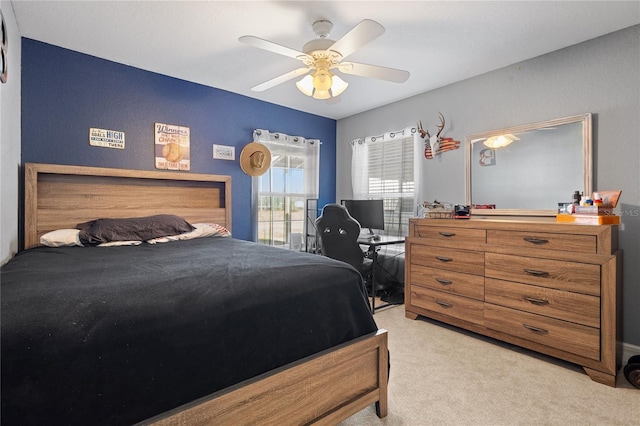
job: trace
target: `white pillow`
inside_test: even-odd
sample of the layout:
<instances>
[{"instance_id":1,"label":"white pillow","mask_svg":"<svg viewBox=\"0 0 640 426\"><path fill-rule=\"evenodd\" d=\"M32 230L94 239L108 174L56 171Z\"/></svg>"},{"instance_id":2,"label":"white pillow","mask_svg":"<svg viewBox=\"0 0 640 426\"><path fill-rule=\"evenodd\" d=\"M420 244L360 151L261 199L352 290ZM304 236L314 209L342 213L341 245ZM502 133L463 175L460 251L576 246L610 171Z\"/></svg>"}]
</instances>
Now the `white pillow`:
<instances>
[{"instance_id":1,"label":"white pillow","mask_svg":"<svg viewBox=\"0 0 640 426\"><path fill-rule=\"evenodd\" d=\"M51 247L74 246L83 246L80 241L79 236L80 230L76 229L60 229L49 232L45 234L40 237L40 244Z\"/></svg>"},{"instance_id":2,"label":"white pillow","mask_svg":"<svg viewBox=\"0 0 640 426\"><path fill-rule=\"evenodd\" d=\"M152 244L170 242L168 241L185 240L207 237L228 237L232 235L227 229L220 225L211 223L197 223L192 225L196 228L193 231L181 234L170 236L161 237L145 241L150 244Z\"/></svg>"},{"instance_id":3,"label":"white pillow","mask_svg":"<svg viewBox=\"0 0 640 426\"><path fill-rule=\"evenodd\" d=\"M212 223L198 223L193 225L196 229L190 232L178 235L178 239L190 239L202 237L228 237L232 234L224 227L220 225Z\"/></svg>"},{"instance_id":4,"label":"white pillow","mask_svg":"<svg viewBox=\"0 0 640 426\"><path fill-rule=\"evenodd\" d=\"M176 241L178 240L177 235L172 236L160 237L145 241L147 242L145 243L154 244L161 243L165 243L171 241Z\"/></svg>"},{"instance_id":5,"label":"white pillow","mask_svg":"<svg viewBox=\"0 0 640 426\"><path fill-rule=\"evenodd\" d=\"M102 243L97 245L97 247L105 247L124 246L128 246L139 245L143 242L142 241L136 240L133 240L129 241L113 241Z\"/></svg>"}]
</instances>

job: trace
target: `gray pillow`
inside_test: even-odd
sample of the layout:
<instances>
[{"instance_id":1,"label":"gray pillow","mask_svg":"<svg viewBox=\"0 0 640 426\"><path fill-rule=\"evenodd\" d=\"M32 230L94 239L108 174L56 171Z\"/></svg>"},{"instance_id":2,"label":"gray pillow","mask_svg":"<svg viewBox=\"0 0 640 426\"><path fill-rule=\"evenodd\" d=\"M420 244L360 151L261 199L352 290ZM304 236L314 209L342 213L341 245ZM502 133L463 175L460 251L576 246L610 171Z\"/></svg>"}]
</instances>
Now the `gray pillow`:
<instances>
[{"instance_id":1,"label":"gray pillow","mask_svg":"<svg viewBox=\"0 0 640 426\"><path fill-rule=\"evenodd\" d=\"M82 245L95 245L108 242L117 241L144 241L160 237L180 234L193 231L195 228L185 220L179 216L164 214L152 216L114 219L108 218L103 218L79 224L75 227L81 231L79 237Z\"/></svg>"}]
</instances>

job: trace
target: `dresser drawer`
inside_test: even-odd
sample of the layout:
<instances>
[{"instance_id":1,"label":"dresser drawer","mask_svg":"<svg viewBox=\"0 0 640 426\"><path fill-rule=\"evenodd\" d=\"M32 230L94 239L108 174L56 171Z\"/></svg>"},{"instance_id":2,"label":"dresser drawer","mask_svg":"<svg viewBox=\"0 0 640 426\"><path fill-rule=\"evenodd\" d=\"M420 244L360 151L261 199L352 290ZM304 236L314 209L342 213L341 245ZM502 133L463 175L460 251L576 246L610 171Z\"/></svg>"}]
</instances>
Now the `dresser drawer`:
<instances>
[{"instance_id":1,"label":"dresser drawer","mask_svg":"<svg viewBox=\"0 0 640 426\"><path fill-rule=\"evenodd\" d=\"M486 327L511 335L595 360L600 360L600 340L599 329L546 317L513 309L487 304L485 306L484 323Z\"/></svg>"},{"instance_id":2,"label":"dresser drawer","mask_svg":"<svg viewBox=\"0 0 640 426\"><path fill-rule=\"evenodd\" d=\"M483 325L483 313L484 303L480 301L475 300L464 297L412 285L411 288L411 305L418 307L480 325Z\"/></svg>"},{"instance_id":3,"label":"dresser drawer","mask_svg":"<svg viewBox=\"0 0 640 426\"><path fill-rule=\"evenodd\" d=\"M542 249L566 251L570 252L593 253L597 253L597 237L593 235L560 234L523 231L487 230L487 243L492 245Z\"/></svg>"},{"instance_id":4,"label":"dresser drawer","mask_svg":"<svg viewBox=\"0 0 640 426\"><path fill-rule=\"evenodd\" d=\"M411 245L411 263L419 265L478 275L484 275L484 253L480 252L439 247L422 245Z\"/></svg>"},{"instance_id":5,"label":"dresser drawer","mask_svg":"<svg viewBox=\"0 0 640 426\"><path fill-rule=\"evenodd\" d=\"M436 241L446 241L473 244L478 243L483 245L486 241L486 231L483 229L450 228L446 227L419 226L421 225L415 227L415 237L418 237Z\"/></svg>"},{"instance_id":6,"label":"dresser drawer","mask_svg":"<svg viewBox=\"0 0 640 426\"><path fill-rule=\"evenodd\" d=\"M486 302L525 311L576 323L596 328L600 328L600 298L594 296L557 290L541 287L487 278L485 285L486 290L485 297Z\"/></svg>"},{"instance_id":7,"label":"dresser drawer","mask_svg":"<svg viewBox=\"0 0 640 426\"><path fill-rule=\"evenodd\" d=\"M486 253L486 266L485 273L486 277L495 278L509 281L513 281L551 288L596 296L600 296L600 266L591 264L509 255L493 253Z\"/></svg>"},{"instance_id":8,"label":"dresser drawer","mask_svg":"<svg viewBox=\"0 0 640 426\"><path fill-rule=\"evenodd\" d=\"M455 294L473 298L479 300L484 300L484 276L467 274L440 269L432 268L413 264L410 269L411 277L411 285L416 285Z\"/></svg>"}]
</instances>

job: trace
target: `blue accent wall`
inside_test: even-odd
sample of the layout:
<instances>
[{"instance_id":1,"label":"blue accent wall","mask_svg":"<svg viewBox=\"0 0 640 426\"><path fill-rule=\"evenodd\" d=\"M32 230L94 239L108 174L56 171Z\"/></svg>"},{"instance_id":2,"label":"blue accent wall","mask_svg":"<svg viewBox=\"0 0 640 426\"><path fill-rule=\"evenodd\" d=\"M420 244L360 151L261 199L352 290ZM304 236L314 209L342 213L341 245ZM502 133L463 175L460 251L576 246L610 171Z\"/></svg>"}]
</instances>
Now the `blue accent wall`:
<instances>
[{"instance_id":1,"label":"blue accent wall","mask_svg":"<svg viewBox=\"0 0 640 426\"><path fill-rule=\"evenodd\" d=\"M241 171L238 160L242 148L252 140L253 129L258 128L321 140L319 207L335 200L336 176L336 121L250 98L245 96L124 65L33 40L22 38L22 163L31 162L147 170L155 170L153 125L157 122L190 127L191 172L230 175L232 180L233 237L251 240L251 178ZM89 146L89 128L99 128L125 132L125 150ZM212 159L212 144L235 146L236 161Z\"/></svg>"}]
</instances>

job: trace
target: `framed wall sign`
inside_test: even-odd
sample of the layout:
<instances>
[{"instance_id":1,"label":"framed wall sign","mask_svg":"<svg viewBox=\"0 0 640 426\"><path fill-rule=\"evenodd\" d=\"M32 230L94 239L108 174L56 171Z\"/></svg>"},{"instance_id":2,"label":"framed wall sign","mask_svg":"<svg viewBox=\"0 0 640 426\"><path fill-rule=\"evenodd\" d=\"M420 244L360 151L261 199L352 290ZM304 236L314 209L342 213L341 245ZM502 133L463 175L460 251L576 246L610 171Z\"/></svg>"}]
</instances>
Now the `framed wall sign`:
<instances>
[{"instance_id":1,"label":"framed wall sign","mask_svg":"<svg viewBox=\"0 0 640 426\"><path fill-rule=\"evenodd\" d=\"M89 133L89 145L96 146L108 148L125 149L125 133L121 131L110 130L104 129L94 128L90 128Z\"/></svg>"},{"instance_id":2,"label":"framed wall sign","mask_svg":"<svg viewBox=\"0 0 640 426\"><path fill-rule=\"evenodd\" d=\"M182 126L162 123L155 123L155 162L156 168L160 169L177 170L186 171L190 170L190 128Z\"/></svg>"},{"instance_id":3,"label":"framed wall sign","mask_svg":"<svg viewBox=\"0 0 640 426\"><path fill-rule=\"evenodd\" d=\"M216 159L231 160L235 160L235 147L231 146L222 145L214 144L213 147L213 158Z\"/></svg>"}]
</instances>

